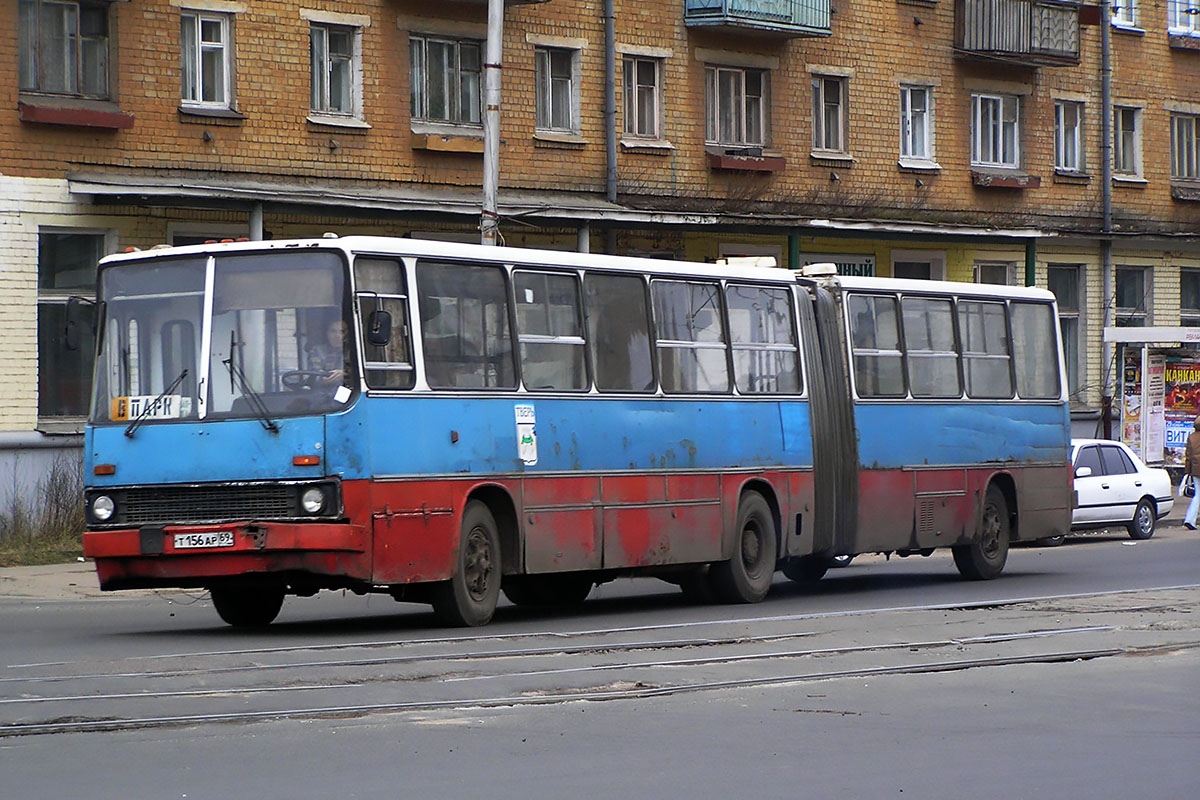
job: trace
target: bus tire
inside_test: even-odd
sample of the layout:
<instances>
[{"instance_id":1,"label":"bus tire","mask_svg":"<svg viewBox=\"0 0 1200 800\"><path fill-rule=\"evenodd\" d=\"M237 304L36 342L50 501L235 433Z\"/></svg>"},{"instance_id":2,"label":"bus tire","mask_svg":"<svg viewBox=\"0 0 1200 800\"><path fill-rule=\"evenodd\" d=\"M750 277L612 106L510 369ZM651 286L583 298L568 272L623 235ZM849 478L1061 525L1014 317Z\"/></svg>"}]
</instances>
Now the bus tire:
<instances>
[{"instance_id":1,"label":"bus tire","mask_svg":"<svg viewBox=\"0 0 1200 800\"><path fill-rule=\"evenodd\" d=\"M594 586L594 581L588 574L570 573L516 576L504 580L501 589L509 601L518 606L554 606L563 607L578 606L584 602Z\"/></svg>"},{"instance_id":2,"label":"bus tire","mask_svg":"<svg viewBox=\"0 0 1200 800\"><path fill-rule=\"evenodd\" d=\"M493 616L498 601L501 584L501 553L498 527L491 512L482 501L474 500L468 502L464 511L457 557L453 577L435 586L431 600L435 613L444 624L455 626L481 626L487 624Z\"/></svg>"},{"instance_id":3,"label":"bus tire","mask_svg":"<svg viewBox=\"0 0 1200 800\"><path fill-rule=\"evenodd\" d=\"M979 532L971 543L952 547L954 562L961 575L969 580L985 580L994 578L1001 574L1005 565L1009 548L1010 532L1010 523L1007 505L1004 495L996 486L990 485L986 491Z\"/></svg>"},{"instance_id":4,"label":"bus tire","mask_svg":"<svg viewBox=\"0 0 1200 800\"><path fill-rule=\"evenodd\" d=\"M830 559L816 556L803 556L805 557L792 558L785 561L782 568L784 575L793 582L802 585L811 585L816 583L824 577L830 566Z\"/></svg>"},{"instance_id":5,"label":"bus tire","mask_svg":"<svg viewBox=\"0 0 1200 800\"><path fill-rule=\"evenodd\" d=\"M776 533L773 515L765 499L756 492L748 492L742 495L738 511L733 555L730 560L713 564L710 571L712 586L717 599L727 603L756 603L765 598L772 584L776 563Z\"/></svg>"},{"instance_id":6,"label":"bus tire","mask_svg":"<svg viewBox=\"0 0 1200 800\"><path fill-rule=\"evenodd\" d=\"M1137 505L1132 520L1125 526L1131 539L1142 540L1151 538L1154 534L1156 527L1156 508L1154 502L1147 498L1142 498Z\"/></svg>"},{"instance_id":7,"label":"bus tire","mask_svg":"<svg viewBox=\"0 0 1200 800\"><path fill-rule=\"evenodd\" d=\"M210 588L210 595L217 613L224 622L235 628L256 628L268 626L277 616L282 606L285 594L284 586L215 586Z\"/></svg>"}]
</instances>

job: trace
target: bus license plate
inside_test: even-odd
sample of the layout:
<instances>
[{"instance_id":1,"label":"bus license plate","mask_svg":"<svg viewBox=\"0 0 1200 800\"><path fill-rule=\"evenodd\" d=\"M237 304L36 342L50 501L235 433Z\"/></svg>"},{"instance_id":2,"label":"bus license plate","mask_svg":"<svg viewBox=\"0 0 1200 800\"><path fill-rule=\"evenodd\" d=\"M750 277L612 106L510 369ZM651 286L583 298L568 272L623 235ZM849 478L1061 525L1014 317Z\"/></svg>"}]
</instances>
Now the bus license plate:
<instances>
[{"instance_id":1,"label":"bus license plate","mask_svg":"<svg viewBox=\"0 0 1200 800\"><path fill-rule=\"evenodd\" d=\"M232 531L220 531L216 532L190 533L180 533L174 534L174 546L175 550L186 549L199 549L232 547L234 543L234 535Z\"/></svg>"}]
</instances>

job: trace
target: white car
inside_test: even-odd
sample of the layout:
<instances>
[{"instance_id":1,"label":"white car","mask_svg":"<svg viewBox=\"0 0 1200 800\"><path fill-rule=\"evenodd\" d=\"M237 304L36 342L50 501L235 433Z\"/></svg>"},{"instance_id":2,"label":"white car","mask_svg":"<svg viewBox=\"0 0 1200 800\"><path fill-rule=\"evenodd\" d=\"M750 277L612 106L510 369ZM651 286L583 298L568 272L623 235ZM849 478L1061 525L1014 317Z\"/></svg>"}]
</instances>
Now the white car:
<instances>
[{"instance_id":1,"label":"white car","mask_svg":"<svg viewBox=\"0 0 1200 800\"><path fill-rule=\"evenodd\" d=\"M1148 539L1154 534L1157 520L1171 512L1174 502L1173 482L1165 469L1149 467L1123 443L1108 440L1076 439L1072 441L1072 461L1077 502L1072 518L1072 530L1108 527L1116 525L1124 526L1132 539Z\"/></svg>"}]
</instances>

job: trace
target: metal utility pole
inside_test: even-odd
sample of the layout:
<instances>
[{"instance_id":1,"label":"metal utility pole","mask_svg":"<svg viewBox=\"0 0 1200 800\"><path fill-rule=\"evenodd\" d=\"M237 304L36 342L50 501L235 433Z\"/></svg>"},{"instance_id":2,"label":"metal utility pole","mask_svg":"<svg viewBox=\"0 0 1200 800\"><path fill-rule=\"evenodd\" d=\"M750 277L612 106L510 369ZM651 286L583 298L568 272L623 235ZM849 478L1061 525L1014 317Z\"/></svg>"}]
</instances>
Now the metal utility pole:
<instances>
[{"instance_id":1,"label":"metal utility pole","mask_svg":"<svg viewBox=\"0 0 1200 800\"><path fill-rule=\"evenodd\" d=\"M483 123L484 141L483 194L480 228L482 245L496 245L499 234L498 202L500 97L501 99L501 71L504 7L504 0L488 0L488 19L484 66L484 89L485 103Z\"/></svg>"},{"instance_id":2,"label":"metal utility pole","mask_svg":"<svg viewBox=\"0 0 1200 800\"><path fill-rule=\"evenodd\" d=\"M1111 23L1111 0L1101 0L1101 31L1101 173L1102 195L1102 227L1100 243L1104 305L1103 310L1103 327L1107 328L1113 325L1114 288L1111 233L1112 229L1111 211L1112 161L1112 119L1113 111L1111 95L1112 72L1110 35ZM1113 378L1117 367L1114 363L1115 349L1112 343L1105 341L1103 345L1102 380L1102 433L1105 438L1112 438L1112 425Z\"/></svg>"}]
</instances>

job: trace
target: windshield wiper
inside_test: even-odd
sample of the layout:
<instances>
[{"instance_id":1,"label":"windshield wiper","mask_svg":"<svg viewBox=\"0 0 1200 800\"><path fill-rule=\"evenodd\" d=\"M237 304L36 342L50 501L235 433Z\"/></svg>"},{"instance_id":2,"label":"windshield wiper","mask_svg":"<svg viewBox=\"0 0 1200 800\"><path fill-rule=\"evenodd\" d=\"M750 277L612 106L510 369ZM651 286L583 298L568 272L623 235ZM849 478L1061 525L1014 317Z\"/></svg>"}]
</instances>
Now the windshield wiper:
<instances>
[{"instance_id":1,"label":"windshield wiper","mask_svg":"<svg viewBox=\"0 0 1200 800\"><path fill-rule=\"evenodd\" d=\"M128 437L132 437L135 431L141 426L152 410L156 409L163 398L169 395L175 390L188 374L188 369L184 368L174 381L161 393L157 396L153 402L145 406L135 419L131 421L125 430L124 435Z\"/></svg>"},{"instance_id":2,"label":"windshield wiper","mask_svg":"<svg viewBox=\"0 0 1200 800\"><path fill-rule=\"evenodd\" d=\"M221 362L229 368L231 378L235 377L244 395L259 421L268 432L278 433L279 427L271 418L269 412L260 396L250 385L240 368L234 362L232 348L230 357Z\"/></svg>"}]
</instances>

